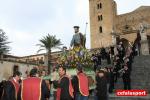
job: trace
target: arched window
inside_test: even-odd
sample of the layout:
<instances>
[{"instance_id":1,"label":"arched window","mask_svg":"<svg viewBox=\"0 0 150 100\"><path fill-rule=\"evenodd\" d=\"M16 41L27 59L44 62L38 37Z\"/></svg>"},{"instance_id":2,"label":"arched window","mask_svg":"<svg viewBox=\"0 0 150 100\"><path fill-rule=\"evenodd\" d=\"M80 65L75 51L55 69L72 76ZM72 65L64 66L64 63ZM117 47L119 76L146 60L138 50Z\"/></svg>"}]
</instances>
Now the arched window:
<instances>
[{"instance_id":1,"label":"arched window","mask_svg":"<svg viewBox=\"0 0 150 100\"><path fill-rule=\"evenodd\" d=\"M102 3L99 3L99 8L102 8Z\"/></svg>"},{"instance_id":2,"label":"arched window","mask_svg":"<svg viewBox=\"0 0 150 100\"><path fill-rule=\"evenodd\" d=\"M99 32L102 33L103 32L102 27L101 25L99 28Z\"/></svg>"},{"instance_id":3,"label":"arched window","mask_svg":"<svg viewBox=\"0 0 150 100\"><path fill-rule=\"evenodd\" d=\"M101 8L100 7L99 3L98 5L97 3L97 9Z\"/></svg>"},{"instance_id":4,"label":"arched window","mask_svg":"<svg viewBox=\"0 0 150 100\"><path fill-rule=\"evenodd\" d=\"M102 7L102 3L98 3L97 5L97 9L101 9Z\"/></svg>"},{"instance_id":5,"label":"arched window","mask_svg":"<svg viewBox=\"0 0 150 100\"><path fill-rule=\"evenodd\" d=\"M102 21L103 20L103 16L102 15L98 15L98 21Z\"/></svg>"}]
</instances>

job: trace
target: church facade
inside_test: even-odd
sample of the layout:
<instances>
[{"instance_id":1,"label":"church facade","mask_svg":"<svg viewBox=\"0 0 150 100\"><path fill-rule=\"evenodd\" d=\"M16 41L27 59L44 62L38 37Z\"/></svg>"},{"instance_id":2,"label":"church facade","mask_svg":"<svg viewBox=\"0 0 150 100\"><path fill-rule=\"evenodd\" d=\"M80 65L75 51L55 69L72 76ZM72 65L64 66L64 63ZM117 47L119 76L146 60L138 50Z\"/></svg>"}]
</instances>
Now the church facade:
<instances>
[{"instance_id":1,"label":"church facade","mask_svg":"<svg viewBox=\"0 0 150 100\"><path fill-rule=\"evenodd\" d=\"M138 37L138 33L140 34L141 38L144 36L144 43L146 40L146 45L143 46L146 46L148 50L150 46L150 6L142 6L138 8L131 12L119 15L117 13L117 5L115 1L113 0L89 0L89 7L90 19L91 43L91 47L92 49L96 48L107 47L111 46L116 45L117 42L121 40L127 45L130 44L134 45ZM125 7L127 7L126 5Z\"/></svg>"}]
</instances>

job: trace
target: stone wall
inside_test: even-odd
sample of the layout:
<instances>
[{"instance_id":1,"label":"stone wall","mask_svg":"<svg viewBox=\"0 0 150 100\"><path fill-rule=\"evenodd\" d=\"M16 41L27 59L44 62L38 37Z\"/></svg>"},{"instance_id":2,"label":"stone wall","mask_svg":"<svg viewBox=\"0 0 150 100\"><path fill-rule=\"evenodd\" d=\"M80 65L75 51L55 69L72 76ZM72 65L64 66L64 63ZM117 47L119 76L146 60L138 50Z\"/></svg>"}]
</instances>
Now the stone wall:
<instances>
[{"instance_id":1,"label":"stone wall","mask_svg":"<svg viewBox=\"0 0 150 100\"><path fill-rule=\"evenodd\" d=\"M116 9L116 5L114 1L112 0L89 0L90 17L90 22L91 38L91 48L96 48L104 46L107 46L112 44L111 35L111 34L113 27L114 21L113 23L114 19L114 16L116 16L116 12L117 13L115 9ZM100 20L98 20L98 16L101 15L102 15L102 19ZM97 6L99 4L101 4L101 8L98 9ZM102 32L100 32L100 27L102 27ZM103 43L104 42L106 43Z\"/></svg>"},{"instance_id":2,"label":"stone wall","mask_svg":"<svg viewBox=\"0 0 150 100\"><path fill-rule=\"evenodd\" d=\"M13 75L13 69L15 65L18 66L19 70L22 74L23 77L26 77L26 73L25 73L28 69L30 71L34 66L35 68L35 65L31 65L22 63L11 62L5 61L0 61L0 83L1 81L1 80L5 78L6 80L11 76Z\"/></svg>"},{"instance_id":3,"label":"stone wall","mask_svg":"<svg viewBox=\"0 0 150 100\"><path fill-rule=\"evenodd\" d=\"M145 25L148 25L149 23L149 28L145 29L146 34L150 36L150 6L142 6L135 10L131 12L125 14L117 15L117 5L115 1L113 0L89 0L89 6L90 20L91 46L92 49L97 48L103 47L107 47L113 44L112 41L112 36L111 34L112 30L120 35L121 38L124 38L133 43L136 38L136 35L135 35L139 29L141 23ZM103 19L99 21L98 19L98 15L102 15L103 17ZM97 6L100 2L102 7L99 9L98 10ZM99 27L101 26L103 31L100 34L99 30Z\"/></svg>"}]
</instances>

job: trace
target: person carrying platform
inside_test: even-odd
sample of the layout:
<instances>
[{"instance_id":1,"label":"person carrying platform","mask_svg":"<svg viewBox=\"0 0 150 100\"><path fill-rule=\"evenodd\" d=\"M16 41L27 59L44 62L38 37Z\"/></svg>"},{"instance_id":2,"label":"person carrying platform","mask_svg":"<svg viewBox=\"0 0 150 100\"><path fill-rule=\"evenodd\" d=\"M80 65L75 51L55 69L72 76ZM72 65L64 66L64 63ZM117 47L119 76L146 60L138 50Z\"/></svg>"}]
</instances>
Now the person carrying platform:
<instances>
[{"instance_id":1,"label":"person carrying platform","mask_svg":"<svg viewBox=\"0 0 150 100\"><path fill-rule=\"evenodd\" d=\"M55 78L57 76L52 77L54 78L53 82L54 86L58 87L57 88L56 100L73 100L73 90L74 92L72 85L71 79L66 75L66 68L62 66L60 66L59 69L59 73L60 79L57 81Z\"/></svg>"},{"instance_id":2,"label":"person carrying platform","mask_svg":"<svg viewBox=\"0 0 150 100\"><path fill-rule=\"evenodd\" d=\"M15 73L14 71L13 78L6 82L5 81L6 84L4 88L4 93L1 99L2 100L17 100L17 94L20 86L19 81L21 77L21 73L18 71L16 71Z\"/></svg>"},{"instance_id":3,"label":"person carrying platform","mask_svg":"<svg viewBox=\"0 0 150 100\"><path fill-rule=\"evenodd\" d=\"M73 77L72 82L73 82L74 90L75 100L88 100L89 92L88 78L86 74L84 72L83 74L82 66L78 65L77 68L77 75Z\"/></svg>"},{"instance_id":4,"label":"person carrying platform","mask_svg":"<svg viewBox=\"0 0 150 100\"><path fill-rule=\"evenodd\" d=\"M47 100L49 97L49 91L47 86L46 85L45 81L38 77L38 70L35 68L31 70L30 73L30 77L26 78L27 79L22 80L22 83L18 93L18 99L16 100Z\"/></svg>"}]
</instances>

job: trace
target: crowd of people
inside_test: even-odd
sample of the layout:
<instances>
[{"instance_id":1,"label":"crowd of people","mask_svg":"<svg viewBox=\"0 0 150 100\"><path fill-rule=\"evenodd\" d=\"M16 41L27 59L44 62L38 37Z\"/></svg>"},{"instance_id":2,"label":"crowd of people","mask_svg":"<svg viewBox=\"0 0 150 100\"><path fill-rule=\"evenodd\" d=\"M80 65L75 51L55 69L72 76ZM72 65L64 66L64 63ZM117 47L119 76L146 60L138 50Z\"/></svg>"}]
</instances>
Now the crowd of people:
<instances>
[{"instance_id":1,"label":"crowd of people","mask_svg":"<svg viewBox=\"0 0 150 100\"><path fill-rule=\"evenodd\" d=\"M71 77L66 75L66 68L68 67L61 65L58 69L59 77L60 77L58 81L55 74L52 75L52 79L48 80L43 80L42 78L46 75L46 71L44 70L39 73L38 69L37 68L33 68L30 72L28 77L22 80L21 79L21 73L17 70L13 75L8 81L4 80L0 83L0 95L1 100L40 100L38 99L45 100L49 100L50 96L50 91L52 84L56 91L54 91L53 99L58 100L88 100L89 94L90 96L89 81L88 76L84 73L83 68L81 64L78 64L76 68L77 72L77 74ZM118 78L122 78L123 79L124 89L126 90L130 90L131 88L131 81L130 77L132 69L132 64L134 56L134 54L131 47L129 47L125 48L122 43L121 41L116 47L117 48L111 48L106 50L105 48L101 48L100 52L96 53L92 55L91 60L93 61L95 74L95 84L96 88L94 90L94 96L95 100L107 100L108 98L108 93L113 93L113 92L115 88L115 83L117 82ZM102 60L106 60L108 66L102 67L101 64L103 63Z\"/></svg>"},{"instance_id":2,"label":"crowd of people","mask_svg":"<svg viewBox=\"0 0 150 100\"><path fill-rule=\"evenodd\" d=\"M115 87L115 83L117 82L118 78L122 78L123 79L124 89L127 90L127 89L130 90L131 88L131 77L130 79L132 69L132 65L134 57L137 53L135 53L135 51L133 47L131 46L129 46L125 48L122 42L119 42L117 46L116 47L106 48L108 49L104 48L101 48L97 53L96 51L93 55L92 53L92 58L91 58L94 64L94 71L96 71L98 69L103 69L105 71L105 75L108 81L109 85L109 90L108 88L109 93L112 93ZM103 62L101 61L106 60L107 62L107 64L102 64ZM104 66L101 66L102 65Z\"/></svg>"},{"instance_id":3,"label":"crowd of people","mask_svg":"<svg viewBox=\"0 0 150 100\"><path fill-rule=\"evenodd\" d=\"M46 71L44 70L39 73L39 71L37 68L33 68L25 79L21 79L21 73L18 71L14 72L13 77L12 77L8 80L3 80L0 84L0 100L47 100L52 99L49 97L53 97L53 99L52 100L88 100L91 93L89 86L90 82L88 75L85 72L81 63L79 62L76 66L76 75L71 76L66 74L66 68L68 68L67 64L61 64L58 68L59 79L58 79L56 74L54 74L58 72L54 68L53 73L51 79L44 79L44 76L46 76ZM132 69L132 64L134 56L134 48L133 50L131 45L125 48L122 42L120 42L114 47L106 48L102 48L96 51L99 51L94 53L93 53L91 57L91 61L93 62L93 69L95 73L96 74L93 74L95 78L94 81L95 86L94 91L92 91L94 94L93 100L108 100L108 93L113 93L115 88L115 83L117 82L118 78L122 78L123 79L124 89L126 90L130 90L131 88L131 81L130 77ZM81 34L78 29L80 28L76 25L75 27L75 33L76 33L73 37L71 44L71 46L74 45L74 49L81 45L81 41L83 45L82 47L84 47L85 43L85 39L81 38L80 39ZM102 65L104 60L108 63L104 66L100 66ZM51 95L51 91L53 87L53 95ZM78 55L79 55L83 54L79 51Z\"/></svg>"}]
</instances>

